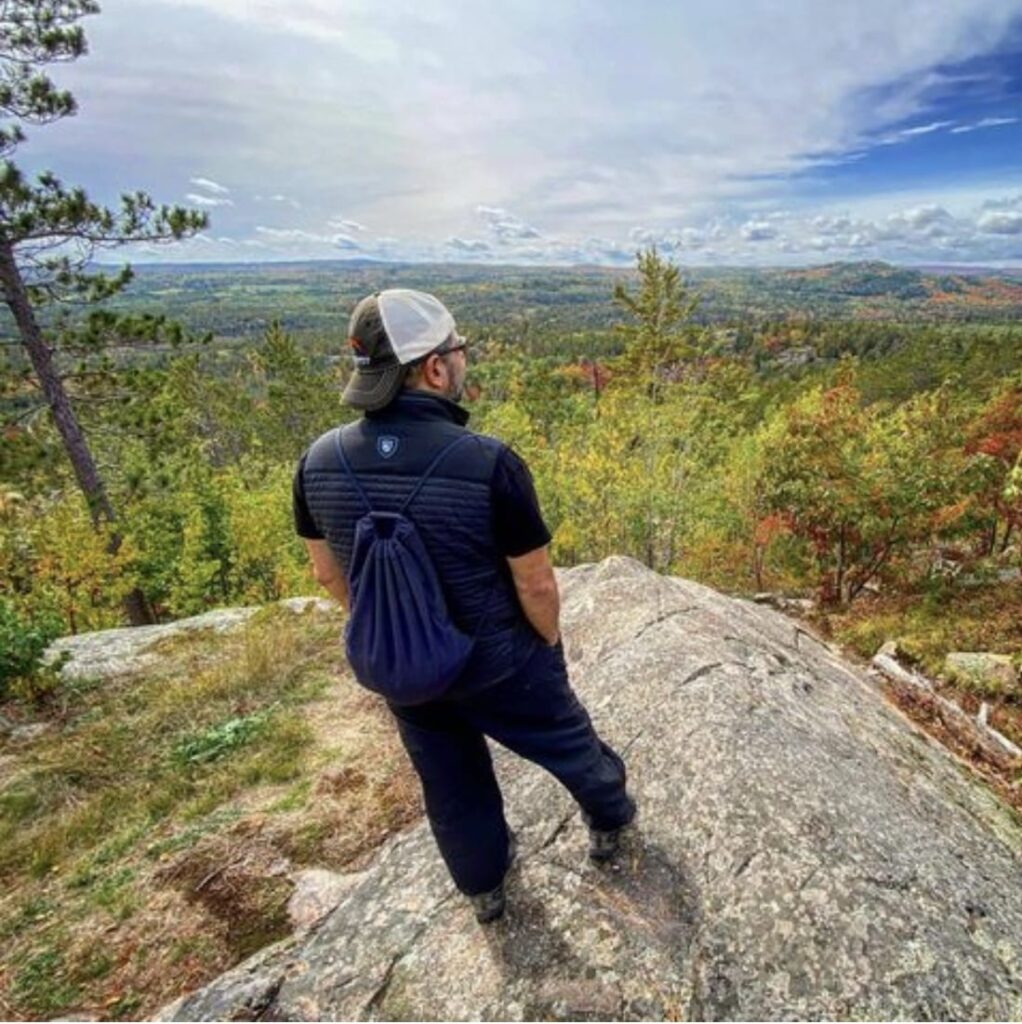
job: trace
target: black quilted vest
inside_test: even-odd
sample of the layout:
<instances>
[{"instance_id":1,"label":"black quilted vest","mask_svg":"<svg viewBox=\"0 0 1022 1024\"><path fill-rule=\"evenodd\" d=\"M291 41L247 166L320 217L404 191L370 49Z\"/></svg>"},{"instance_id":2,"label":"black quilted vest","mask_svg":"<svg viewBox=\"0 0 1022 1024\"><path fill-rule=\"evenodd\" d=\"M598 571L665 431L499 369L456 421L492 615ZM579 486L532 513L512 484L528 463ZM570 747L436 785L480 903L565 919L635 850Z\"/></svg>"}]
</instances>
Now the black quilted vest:
<instances>
[{"instance_id":1,"label":"black quilted vest","mask_svg":"<svg viewBox=\"0 0 1022 1024\"><path fill-rule=\"evenodd\" d=\"M497 551L493 531L491 481L502 443L484 435L472 434L473 441L460 443L433 472L406 512L416 525L437 570L452 619L468 636L479 635L471 659L450 694L464 694L500 681L521 668L542 641L524 617L505 558ZM388 406L342 428L343 448L374 510L396 512L438 452L453 439L467 433L468 412L451 401L420 391L404 391ZM302 476L309 514L343 567L349 566L356 521L368 510L340 465L335 448L335 431L331 430L310 445Z\"/></svg>"}]
</instances>

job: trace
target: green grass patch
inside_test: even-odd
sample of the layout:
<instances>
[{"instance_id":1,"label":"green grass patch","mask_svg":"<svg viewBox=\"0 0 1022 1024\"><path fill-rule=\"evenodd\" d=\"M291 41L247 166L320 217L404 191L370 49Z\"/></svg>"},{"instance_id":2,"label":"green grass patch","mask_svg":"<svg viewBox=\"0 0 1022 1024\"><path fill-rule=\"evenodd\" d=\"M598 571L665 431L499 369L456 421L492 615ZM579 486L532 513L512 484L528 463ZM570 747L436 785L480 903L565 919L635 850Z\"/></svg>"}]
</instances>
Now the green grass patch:
<instances>
[{"instance_id":1,"label":"green grass patch","mask_svg":"<svg viewBox=\"0 0 1022 1024\"><path fill-rule=\"evenodd\" d=\"M287 794L269 805L268 810L272 813L287 813L303 809L307 804L312 787L311 780L303 779L293 785Z\"/></svg>"},{"instance_id":2,"label":"green grass patch","mask_svg":"<svg viewBox=\"0 0 1022 1024\"><path fill-rule=\"evenodd\" d=\"M62 1008L75 1002L81 989L68 978L63 957L58 949L50 947L31 953L17 969L11 989L11 995L15 1005L37 1015L55 1015Z\"/></svg>"},{"instance_id":3,"label":"green grass patch","mask_svg":"<svg viewBox=\"0 0 1022 1024\"><path fill-rule=\"evenodd\" d=\"M270 717L276 709L276 704L243 717L235 717L197 733L183 737L173 747L173 757L180 765L189 766L206 764L224 757L248 743L263 731Z\"/></svg>"}]
</instances>

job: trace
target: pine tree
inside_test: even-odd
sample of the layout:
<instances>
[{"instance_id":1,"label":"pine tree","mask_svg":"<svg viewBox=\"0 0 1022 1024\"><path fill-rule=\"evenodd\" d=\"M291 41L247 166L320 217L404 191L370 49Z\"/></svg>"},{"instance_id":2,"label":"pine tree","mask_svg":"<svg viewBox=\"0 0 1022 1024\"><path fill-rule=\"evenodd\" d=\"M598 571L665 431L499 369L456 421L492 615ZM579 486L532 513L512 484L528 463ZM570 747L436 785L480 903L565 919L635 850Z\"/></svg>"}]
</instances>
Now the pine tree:
<instances>
[{"instance_id":1,"label":"pine tree","mask_svg":"<svg viewBox=\"0 0 1022 1024\"><path fill-rule=\"evenodd\" d=\"M614 286L613 301L633 318L635 322L616 326L617 331L625 336L625 354L620 367L621 373L641 382L649 397L659 403L665 378L673 365L692 355L692 348L686 338L684 329L698 302L698 296L689 293L681 279L679 268L669 260L662 258L654 246L637 254L637 267L640 280L637 294L633 294L621 283Z\"/></svg>"},{"instance_id":2,"label":"pine tree","mask_svg":"<svg viewBox=\"0 0 1022 1024\"><path fill-rule=\"evenodd\" d=\"M207 226L204 214L177 207L159 206L144 192L125 193L116 212L90 200L82 188L65 186L52 172L45 172L30 182L9 157L26 139L23 125L43 125L77 113L76 101L68 91L59 89L43 69L46 65L77 59L88 51L79 20L100 10L95 0L5 0L0 6L0 113L10 119L0 130L0 288L48 405L95 527L109 531L111 550L120 546L114 509L54 358L61 344L58 331L45 330L38 313L42 306L72 302L97 302L116 294L132 279L129 266L112 276L96 271L92 263L97 251L139 241L157 242L179 239ZM142 593L134 591L125 604L134 624L150 619Z\"/></svg>"},{"instance_id":3,"label":"pine tree","mask_svg":"<svg viewBox=\"0 0 1022 1024\"><path fill-rule=\"evenodd\" d=\"M664 405L667 383L680 377L676 369L696 352L687 335L689 321L699 299L685 288L678 266L661 257L654 246L636 254L640 285L635 295L620 282L614 288L613 299L635 322L615 326L625 339L625 351L614 367L618 380L639 388L639 399L633 403L639 428L630 445L636 458L642 459L645 469L636 497L641 510L636 514L643 536L641 557L648 566L660 570L667 569L674 553L672 506L682 486L681 454L688 442L665 426ZM670 476L670 484L664 489L663 475Z\"/></svg>"}]
</instances>

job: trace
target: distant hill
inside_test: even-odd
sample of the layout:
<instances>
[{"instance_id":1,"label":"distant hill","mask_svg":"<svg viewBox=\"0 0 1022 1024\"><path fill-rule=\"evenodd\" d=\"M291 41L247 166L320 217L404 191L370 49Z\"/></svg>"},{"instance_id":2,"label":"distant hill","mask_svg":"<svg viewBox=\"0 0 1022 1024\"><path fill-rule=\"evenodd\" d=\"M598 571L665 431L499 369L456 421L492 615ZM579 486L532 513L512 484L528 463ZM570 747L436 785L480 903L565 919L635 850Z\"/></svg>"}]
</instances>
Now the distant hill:
<instances>
[{"instance_id":1,"label":"distant hill","mask_svg":"<svg viewBox=\"0 0 1022 1024\"><path fill-rule=\"evenodd\" d=\"M972 276L954 272L935 273L878 262L857 263L837 263L809 269L779 272L772 280L765 278L772 285L775 298L795 310L807 304L810 311L819 312L819 307L843 309L846 317L857 319L904 319L908 313L914 320L994 320L1014 318L1022 309L1022 281L1005 276Z\"/></svg>"},{"instance_id":2,"label":"distant hill","mask_svg":"<svg viewBox=\"0 0 1022 1024\"><path fill-rule=\"evenodd\" d=\"M563 268L450 264L384 264L359 260L257 264L141 265L128 292L117 301L121 307L158 312L229 338L261 331L272 318L280 318L287 328L334 331L354 302L366 292L387 287L416 287L436 292L450 305L461 322L476 328L499 324L578 330L608 328L620 318L610 299L614 283L635 277L631 270L596 267ZM1022 277L1003 272L978 274L900 267L878 262L832 264L804 269L686 268L686 277L701 297L696 319L709 323L794 319L936 322L1008 322L1022 317Z\"/></svg>"}]
</instances>

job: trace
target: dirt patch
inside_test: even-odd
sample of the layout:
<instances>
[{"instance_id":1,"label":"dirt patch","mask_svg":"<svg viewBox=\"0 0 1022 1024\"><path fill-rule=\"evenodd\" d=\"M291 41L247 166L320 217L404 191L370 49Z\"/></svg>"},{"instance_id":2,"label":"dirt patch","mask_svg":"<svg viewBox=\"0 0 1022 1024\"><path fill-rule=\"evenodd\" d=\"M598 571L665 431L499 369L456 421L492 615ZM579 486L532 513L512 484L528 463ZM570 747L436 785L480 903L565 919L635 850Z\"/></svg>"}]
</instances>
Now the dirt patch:
<instances>
[{"instance_id":1,"label":"dirt patch","mask_svg":"<svg viewBox=\"0 0 1022 1024\"><path fill-rule=\"evenodd\" d=\"M174 858L153 873L154 884L172 886L189 902L201 906L222 925L221 932L232 959L241 959L269 943L286 935L290 931L285 907L293 887L290 878L290 861L279 848L272 834L264 834L264 823L256 817L239 823L226 834L212 836Z\"/></svg>"}]
</instances>

